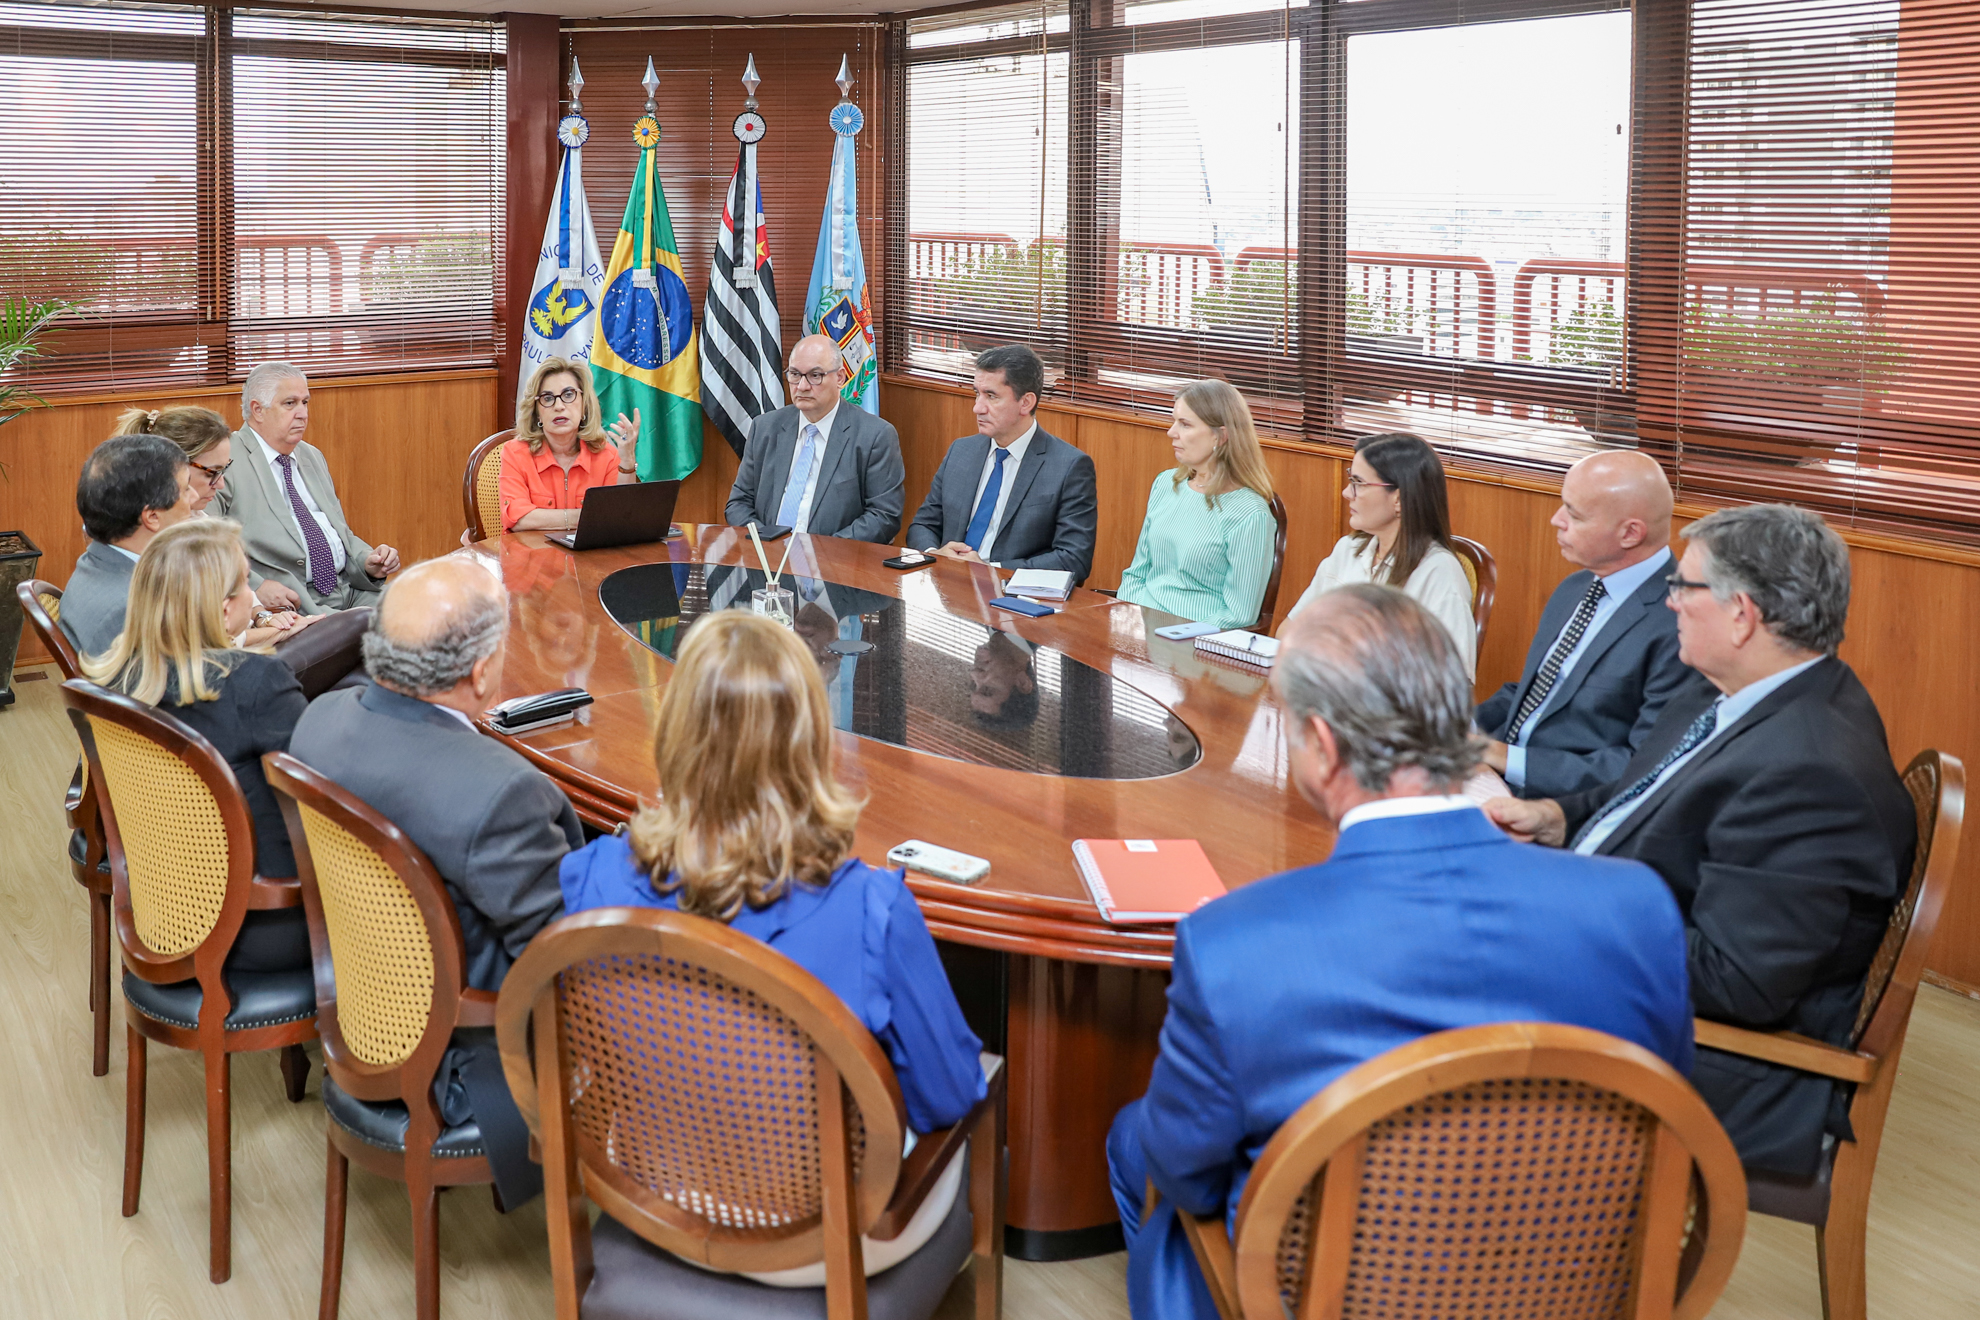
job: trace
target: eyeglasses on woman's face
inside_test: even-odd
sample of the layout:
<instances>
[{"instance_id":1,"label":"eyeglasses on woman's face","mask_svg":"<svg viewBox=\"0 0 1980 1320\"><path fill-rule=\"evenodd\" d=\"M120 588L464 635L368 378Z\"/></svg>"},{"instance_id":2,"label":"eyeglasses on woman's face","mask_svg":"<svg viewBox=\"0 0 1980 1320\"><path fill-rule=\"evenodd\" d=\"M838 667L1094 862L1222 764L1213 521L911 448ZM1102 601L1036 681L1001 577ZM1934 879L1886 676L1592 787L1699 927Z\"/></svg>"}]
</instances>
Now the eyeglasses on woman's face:
<instances>
[{"instance_id":1,"label":"eyeglasses on woman's face","mask_svg":"<svg viewBox=\"0 0 1980 1320\"><path fill-rule=\"evenodd\" d=\"M1396 486L1392 483L1365 480L1358 475L1351 473L1348 478L1348 483L1351 493L1356 494L1368 489L1395 490Z\"/></svg>"},{"instance_id":2,"label":"eyeglasses on woman's face","mask_svg":"<svg viewBox=\"0 0 1980 1320\"><path fill-rule=\"evenodd\" d=\"M802 382L807 383L814 389L821 387L829 380L835 377L837 373L826 370L801 371L787 368L784 374L793 387Z\"/></svg>"},{"instance_id":3,"label":"eyeglasses on woman's face","mask_svg":"<svg viewBox=\"0 0 1980 1320\"><path fill-rule=\"evenodd\" d=\"M233 464L232 460L215 467L188 460L188 466L204 475L210 485L217 487Z\"/></svg>"},{"instance_id":4,"label":"eyeglasses on woman's face","mask_svg":"<svg viewBox=\"0 0 1980 1320\"><path fill-rule=\"evenodd\" d=\"M560 392L544 391L535 396L539 406L549 408L561 404L570 404L581 398L581 391L575 387L567 387Z\"/></svg>"}]
</instances>

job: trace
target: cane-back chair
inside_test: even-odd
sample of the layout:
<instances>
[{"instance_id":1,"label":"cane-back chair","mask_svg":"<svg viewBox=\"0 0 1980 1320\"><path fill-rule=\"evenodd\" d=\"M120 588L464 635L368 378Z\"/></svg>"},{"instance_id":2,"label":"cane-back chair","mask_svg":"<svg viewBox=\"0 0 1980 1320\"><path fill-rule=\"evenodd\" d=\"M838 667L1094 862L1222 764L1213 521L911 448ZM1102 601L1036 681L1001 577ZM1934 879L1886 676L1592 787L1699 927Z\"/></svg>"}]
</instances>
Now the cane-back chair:
<instances>
[{"instance_id":1,"label":"cane-back chair","mask_svg":"<svg viewBox=\"0 0 1980 1320\"><path fill-rule=\"evenodd\" d=\"M517 435L513 427L498 432L478 442L469 455L463 476L462 489L463 508L466 525L463 543L483 540L501 533L501 510L500 487L502 468L502 446Z\"/></svg>"},{"instance_id":2,"label":"cane-back chair","mask_svg":"<svg viewBox=\"0 0 1980 1320\"><path fill-rule=\"evenodd\" d=\"M1481 648L1496 596L1497 567L1495 557L1483 544L1462 536L1452 536L1451 545L1464 569L1472 590L1473 610L1477 642Z\"/></svg>"},{"instance_id":3,"label":"cane-back chair","mask_svg":"<svg viewBox=\"0 0 1980 1320\"><path fill-rule=\"evenodd\" d=\"M295 907L301 900L296 880L267 880L255 872L255 842L249 809L229 764L202 736L169 714L83 679L63 684L64 700L82 741L92 781L101 786L100 801L113 885L113 912L123 957L127 1031L127 1087L123 1214L128 1218L138 1210L144 1154L148 1040L201 1053L205 1067L209 1185L209 1272L213 1283L225 1282L231 1275L231 1054L279 1048L288 1099L301 1100L308 1067L301 1043L316 1037L314 1000L309 972L228 972L224 966L249 911Z\"/></svg>"},{"instance_id":4,"label":"cane-back chair","mask_svg":"<svg viewBox=\"0 0 1980 1320\"><path fill-rule=\"evenodd\" d=\"M495 995L465 987L463 941L455 909L430 861L398 828L366 804L286 752L263 756L264 771L282 806L298 864L314 962L318 1024L324 1053L328 1146L320 1320L335 1320L339 1312L349 1162L405 1183L411 1202L418 1318L433 1320L439 1315L438 1196L442 1187L493 1182L480 1126L473 1118L449 1126L434 1099L433 1082L456 1027L492 1026Z\"/></svg>"},{"instance_id":5,"label":"cane-back chair","mask_svg":"<svg viewBox=\"0 0 1980 1320\"><path fill-rule=\"evenodd\" d=\"M1963 819L1964 769L1959 758L1929 749L1915 756L1903 775L1917 812L1918 831L1912 871L1869 971L1848 1050L1788 1032L1764 1033L1700 1019L1695 1023L1697 1044L1823 1075L1855 1086L1848 1113L1854 1140L1838 1140L1823 1153L1816 1177L1805 1182L1758 1170L1747 1170L1751 1210L1815 1227L1825 1316L1830 1320L1864 1320L1867 1304L1865 1267L1867 1214L1875 1165L1918 985L1953 875Z\"/></svg>"},{"instance_id":6,"label":"cane-back chair","mask_svg":"<svg viewBox=\"0 0 1980 1320\"><path fill-rule=\"evenodd\" d=\"M1276 492L1270 497L1269 507L1275 522L1274 546L1271 570L1261 604L1259 616L1251 630L1270 637L1276 621L1277 607L1283 573L1289 521L1287 509L1281 496Z\"/></svg>"},{"instance_id":7,"label":"cane-back chair","mask_svg":"<svg viewBox=\"0 0 1980 1320\"><path fill-rule=\"evenodd\" d=\"M1333 1082L1284 1122L1260 1155L1238 1205L1234 1249L1222 1216L1179 1216L1224 1320L1516 1315L1536 1320L1702 1318L1718 1297L1737 1258L1746 1216L1746 1186L1730 1140L1702 1100L1670 1066L1634 1044L1586 1028L1512 1022L1437 1033L1368 1061Z\"/></svg>"},{"instance_id":8,"label":"cane-back chair","mask_svg":"<svg viewBox=\"0 0 1980 1320\"><path fill-rule=\"evenodd\" d=\"M112 882L96 793L85 762L80 762L65 795L65 815L71 827L67 851L72 874L85 891L90 913L88 991L93 1020L92 1074L100 1077L108 1072L110 1013L109 979ZM32 579L16 584L16 594L25 615L66 680L80 677L79 656L59 624L62 589L42 580Z\"/></svg>"},{"instance_id":9,"label":"cane-back chair","mask_svg":"<svg viewBox=\"0 0 1980 1320\"><path fill-rule=\"evenodd\" d=\"M509 1085L542 1149L558 1320L720 1315L732 1320L819 1313L817 1291L762 1287L723 1271L778 1271L824 1263L824 1313L833 1320L877 1314L922 1318L932 1313L965 1263L973 1261L975 1315L990 1320L1000 1314L1003 1233L1005 1084L1002 1060L986 1057L987 1095L953 1128L923 1136L903 1157L904 1110L897 1079L877 1041L827 986L767 945L711 920L654 909L601 909L564 918L539 934L508 974L497 1008L497 1034ZM967 1185L924 1246L869 1280L862 1243L897 1240L967 1142ZM607 1211L594 1230L583 1204L587 1197Z\"/></svg>"}]
</instances>

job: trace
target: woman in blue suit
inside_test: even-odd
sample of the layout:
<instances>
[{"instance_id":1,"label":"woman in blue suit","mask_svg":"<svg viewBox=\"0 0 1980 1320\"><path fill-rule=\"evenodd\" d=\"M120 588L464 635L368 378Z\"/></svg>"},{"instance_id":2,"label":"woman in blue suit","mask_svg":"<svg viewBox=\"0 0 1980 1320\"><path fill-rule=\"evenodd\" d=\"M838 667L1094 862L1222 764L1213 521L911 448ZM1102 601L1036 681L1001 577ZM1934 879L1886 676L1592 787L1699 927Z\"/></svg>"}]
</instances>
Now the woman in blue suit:
<instances>
[{"instance_id":1,"label":"woman in blue suit","mask_svg":"<svg viewBox=\"0 0 1980 1320\"><path fill-rule=\"evenodd\" d=\"M966 1025L922 915L899 870L879 870L851 855L860 804L833 776L832 712L818 664L795 633L759 615L730 609L705 617L689 633L659 708L656 761L663 799L635 816L626 835L602 837L563 861L559 878L568 912L611 906L667 907L716 920L763 941L825 982L874 1034L895 1068L911 1129L921 1134L957 1123L985 1093L980 1042ZM868 1243L865 1268L872 1275L907 1255L939 1226L952 1203L964 1161L957 1159L899 1240ZM806 1269L752 1276L769 1283L803 1287L822 1283L822 1265L815 1280Z\"/></svg>"}]
</instances>

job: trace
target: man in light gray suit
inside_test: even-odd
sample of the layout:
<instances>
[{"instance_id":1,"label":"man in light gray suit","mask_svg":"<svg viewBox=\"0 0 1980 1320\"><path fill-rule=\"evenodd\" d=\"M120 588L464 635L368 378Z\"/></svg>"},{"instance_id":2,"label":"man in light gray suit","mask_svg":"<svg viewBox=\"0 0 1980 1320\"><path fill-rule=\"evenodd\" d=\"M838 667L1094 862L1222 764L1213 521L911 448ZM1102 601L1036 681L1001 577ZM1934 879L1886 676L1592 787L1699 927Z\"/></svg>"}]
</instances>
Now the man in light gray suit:
<instances>
[{"instance_id":1,"label":"man in light gray suit","mask_svg":"<svg viewBox=\"0 0 1980 1320\"><path fill-rule=\"evenodd\" d=\"M564 855L584 842L577 815L565 794L518 753L477 731L472 721L491 705L499 686L508 613L507 596L495 575L473 560L452 557L421 562L388 589L364 640L364 660L374 683L327 693L308 706L292 734L289 752L390 818L427 856L445 883L459 918L470 987L495 991L531 936L563 912L557 869ZM482 1126L505 1206L511 1210L533 1195L541 1177L527 1159L528 1133L510 1099L491 1033L461 1032L448 1056L449 1124L473 1116Z\"/></svg>"},{"instance_id":2,"label":"man in light gray suit","mask_svg":"<svg viewBox=\"0 0 1980 1320\"><path fill-rule=\"evenodd\" d=\"M319 614L355 606L376 605L385 577L399 567L399 555L390 545L370 546L351 532L322 452L302 439L308 424L309 389L305 375L291 363L262 363L249 374L242 390L243 428L232 437L233 463L216 498L215 513L239 521L257 595L269 608Z\"/></svg>"},{"instance_id":3,"label":"man in light gray suit","mask_svg":"<svg viewBox=\"0 0 1980 1320\"><path fill-rule=\"evenodd\" d=\"M1097 484L1094 464L1088 454L1040 429L1034 416L1043 387L1043 364L1028 346L1010 345L987 350L976 359L974 412L980 433L954 441L906 535L906 546L969 561L994 563L1006 569L1033 568L1070 571L1074 585L1084 581L1091 569L1097 530Z\"/></svg>"},{"instance_id":4,"label":"man in light gray suit","mask_svg":"<svg viewBox=\"0 0 1980 1320\"><path fill-rule=\"evenodd\" d=\"M1665 607L1673 502L1669 483L1656 461L1635 451L1609 451L1585 457L1564 478L1561 506L1552 519L1563 557L1584 568L1561 582L1544 610L1519 681L1505 685L1476 709L1476 725L1490 740L1485 757L1521 798L1553 798L1609 783L1618 777L1674 695L1706 680L1680 660L1675 615Z\"/></svg>"},{"instance_id":5,"label":"man in light gray suit","mask_svg":"<svg viewBox=\"0 0 1980 1320\"><path fill-rule=\"evenodd\" d=\"M108 650L124 626L133 571L143 549L161 531L192 516L191 470L179 446L155 435L130 435L110 438L90 453L79 476L75 502L90 540L64 589L58 624L80 652L91 656Z\"/></svg>"},{"instance_id":6,"label":"man in light gray suit","mask_svg":"<svg viewBox=\"0 0 1980 1320\"><path fill-rule=\"evenodd\" d=\"M824 334L805 337L793 349L785 373L793 402L754 420L725 513L728 525L786 526L798 531L885 544L898 532L904 505L904 466L898 437L893 425L840 398L843 368L837 346Z\"/></svg>"}]
</instances>

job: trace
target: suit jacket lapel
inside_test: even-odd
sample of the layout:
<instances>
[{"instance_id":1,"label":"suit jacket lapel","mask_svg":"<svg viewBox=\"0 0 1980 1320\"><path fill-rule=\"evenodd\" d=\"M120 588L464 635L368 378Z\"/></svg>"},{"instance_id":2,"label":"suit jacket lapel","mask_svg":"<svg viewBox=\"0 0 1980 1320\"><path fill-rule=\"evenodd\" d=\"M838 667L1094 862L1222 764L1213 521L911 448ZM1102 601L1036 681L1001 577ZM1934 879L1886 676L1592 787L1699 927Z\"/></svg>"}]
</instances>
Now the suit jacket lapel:
<instances>
[{"instance_id":1,"label":"suit jacket lapel","mask_svg":"<svg viewBox=\"0 0 1980 1320\"><path fill-rule=\"evenodd\" d=\"M1527 666L1520 683L1513 695L1512 711L1516 712L1531 688L1540 670L1586 589L1584 575L1593 576L1586 570L1579 570L1563 581L1550 600L1536 629L1536 645L1529 653Z\"/></svg>"},{"instance_id":2,"label":"suit jacket lapel","mask_svg":"<svg viewBox=\"0 0 1980 1320\"><path fill-rule=\"evenodd\" d=\"M775 491L774 498L759 501L758 512L764 522L772 523L781 506L789 481L790 471L795 459L798 433L805 421L793 404L790 414L791 425L787 428L780 426L773 437L771 451L766 457L760 490L766 493Z\"/></svg>"},{"instance_id":3,"label":"suit jacket lapel","mask_svg":"<svg viewBox=\"0 0 1980 1320\"><path fill-rule=\"evenodd\" d=\"M1588 641L1587 648L1570 673L1563 677L1557 686L1554 704L1550 709L1557 709L1570 700L1604 654L1639 623L1649 610L1662 608L1668 587L1660 574L1654 574L1622 603L1600 631Z\"/></svg>"},{"instance_id":4,"label":"suit jacket lapel","mask_svg":"<svg viewBox=\"0 0 1980 1320\"><path fill-rule=\"evenodd\" d=\"M993 553L986 554L985 558L994 560L999 557L994 553L997 542L1001 542L1012 523L1023 499L1044 463L1054 438L1039 428L1033 435L1017 472L1012 480L1004 506L1004 516L996 531L995 540L990 548Z\"/></svg>"},{"instance_id":5,"label":"suit jacket lapel","mask_svg":"<svg viewBox=\"0 0 1980 1320\"><path fill-rule=\"evenodd\" d=\"M295 544L295 549L306 554L306 547L302 540L285 492L274 470L273 455L258 440L251 428L245 426L235 435L239 447L246 450L244 467L251 472L266 501L273 526ZM233 469L229 470L229 477L233 477Z\"/></svg>"},{"instance_id":6,"label":"suit jacket lapel","mask_svg":"<svg viewBox=\"0 0 1980 1320\"><path fill-rule=\"evenodd\" d=\"M852 433L857 424L858 406L842 401L834 418L830 434L825 437L825 447L818 461L820 465L813 511L828 489L838 467L853 443Z\"/></svg>"},{"instance_id":7,"label":"suit jacket lapel","mask_svg":"<svg viewBox=\"0 0 1980 1320\"><path fill-rule=\"evenodd\" d=\"M992 441L986 436L979 434L968 438L967 448L959 454L957 461L962 465L966 483L960 500L944 500L944 544L963 541L976 505L978 484L981 480Z\"/></svg>"}]
</instances>

